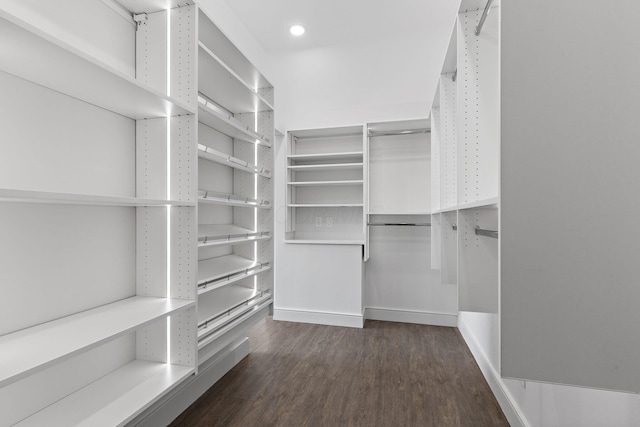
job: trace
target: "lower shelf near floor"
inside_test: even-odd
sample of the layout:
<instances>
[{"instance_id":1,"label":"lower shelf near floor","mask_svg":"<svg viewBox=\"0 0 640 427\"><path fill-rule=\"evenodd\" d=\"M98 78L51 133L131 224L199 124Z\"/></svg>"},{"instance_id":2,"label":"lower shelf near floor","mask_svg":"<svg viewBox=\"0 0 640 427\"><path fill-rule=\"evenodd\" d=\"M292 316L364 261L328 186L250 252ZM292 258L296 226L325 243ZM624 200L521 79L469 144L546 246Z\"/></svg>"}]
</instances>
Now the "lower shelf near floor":
<instances>
[{"instance_id":1,"label":"lower shelf near floor","mask_svg":"<svg viewBox=\"0 0 640 427\"><path fill-rule=\"evenodd\" d=\"M194 368L176 365L135 360L49 406L17 424L17 426L64 426L68 425L92 427L97 426L119 426L124 425L170 391L183 380L194 372Z\"/></svg>"},{"instance_id":2,"label":"lower shelf near floor","mask_svg":"<svg viewBox=\"0 0 640 427\"><path fill-rule=\"evenodd\" d=\"M198 331L199 347L206 344L202 341L210 335L215 333L228 324L270 301L272 297L270 290L258 290L248 287L237 285L230 285L208 293L199 297L198 302Z\"/></svg>"}]
</instances>

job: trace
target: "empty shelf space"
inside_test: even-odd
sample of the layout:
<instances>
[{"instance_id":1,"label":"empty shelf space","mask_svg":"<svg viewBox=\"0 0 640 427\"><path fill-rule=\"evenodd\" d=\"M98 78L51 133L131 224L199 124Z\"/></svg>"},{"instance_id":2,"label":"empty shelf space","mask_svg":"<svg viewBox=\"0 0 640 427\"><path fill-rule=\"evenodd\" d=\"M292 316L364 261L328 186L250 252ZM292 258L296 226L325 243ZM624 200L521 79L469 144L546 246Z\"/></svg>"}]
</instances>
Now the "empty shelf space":
<instances>
[{"instance_id":1,"label":"empty shelf space","mask_svg":"<svg viewBox=\"0 0 640 427\"><path fill-rule=\"evenodd\" d=\"M348 170L350 169L355 170L363 168L363 163L334 163L330 164L321 164L299 165L292 165L288 166L288 169L294 171L308 171L331 170Z\"/></svg>"},{"instance_id":2,"label":"empty shelf space","mask_svg":"<svg viewBox=\"0 0 640 427\"><path fill-rule=\"evenodd\" d=\"M477 201L459 205L458 210L470 209L479 208L489 208L498 209L499 199L500 198L496 197L495 198L491 198Z\"/></svg>"},{"instance_id":3,"label":"empty shelf space","mask_svg":"<svg viewBox=\"0 0 640 427\"><path fill-rule=\"evenodd\" d=\"M262 176L266 178L271 178L271 171L267 169L259 167L227 154L216 150L201 144L198 144L198 157L220 164L236 169Z\"/></svg>"},{"instance_id":4,"label":"empty shelf space","mask_svg":"<svg viewBox=\"0 0 640 427\"><path fill-rule=\"evenodd\" d=\"M4 362L0 365L0 388L59 361L118 337L163 317L194 305L195 301L136 296L103 306L29 328L0 337L0 353Z\"/></svg>"},{"instance_id":5,"label":"empty shelf space","mask_svg":"<svg viewBox=\"0 0 640 427\"><path fill-rule=\"evenodd\" d=\"M267 290L262 291L233 285L218 289L215 292L208 294L212 297L208 298L200 297L198 305L198 338L200 339L214 332L238 317L271 299L271 293Z\"/></svg>"},{"instance_id":6,"label":"empty shelf space","mask_svg":"<svg viewBox=\"0 0 640 427\"><path fill-rule=\"evenodd\" d=\"M198 262L198 294L202 294L233 283L248 277L271 270L270 263L261 263L233 254L214 258L202 260Z\"/></svg>"},{"instance_id":7,"label":"empty shelf space","mask_svg":"<svg viewBox=\"0 0 640 427\"><path fill-rule=\"evenodd\" d=\"M351 240L347 239L343 240L329 239L287 239L284 243L293 244L315 244L338 245L361 245L365 244L364 239L353 239Z\"/></svg>"},{"instance_id":8,"label":"empty shelf space","mask_svg":"<svg viewBox=\"0 0 640 427\"><path fill-rule=\"evenodd\" d=\"M267 209L271 209L271 205L270 201L264 200L259 200L237 195L215 192L204 190L199 190L198 197L199 202L238 207L256 208Z\"/></svg>"},{"instance_id":9,"label":"empty shelf space","mask_svg":"<svg viewBox=\"0 0 640 427\"><path fill-rule=\"evenodd\" d=\"M163 117L196 113L193 109L186 105L165 95L151 87L87 54L4 11L0 10L0 37L3 41L3 48L0 52L0 69L5 72L105 109L133 119Z\"/></svg>"},{"instance_id":10,"label":"empty shelf space","mask_svg":"<svg viewBox=\"0 0 640 427\"><path fill-rule=\"evenodd\" d=\"M271 237L269 232L260 232L233 225L224 224L222 225L198 225L198 245L199 247L231 244L270 239Z\"/></svg>"},{"instance_id":11,"label":"empty shelf space","mask_svg":"<svg viewBox=\"0 0 640 427\"><path fill-rule=\"evenodd\" d=\"M145 199L133 197L105 196L70 193L64 193L9 189L0 189L0 201L7 202L35 203L56 204L92 205L103 206L140 207L163 206L195 206L194 202L166 200Z\"/></svg>"},{"instance_id":12,"label":"empty shelf space","mask_svg":"<svg viewBox=\"0 0 640 427\"><path fill-rule=\"evenodd\" d=\"M232 138L260 145L271 146L269 139L253 131L247 126L243 124L235 118L229 113L221 109L213 103L200 96L198 98L199 116L198 120L202 123Z\"/></svg>"},{"instance_id":13,"label":"empty shelf space","mask_svg":"<svg viewBox=\"0 0 640 427\"><path fill-rule=\"evenodd\" d=\"M352 185L356 186L363 185L364 181L362 180L333 180L331 181L302 181L288 182L287 184L291 186L347 186Z\"/></svg>"},{"instance_id":14,"label":"empty shelf space","mask_svg":"<svg viewBox=\"0 0 640 427\"><path fill-rule=\"evenodd\" d=\"M251 112L273 110L273 106L269 103L244 81L202 42L199 42L199 64L200 68L199 73L200 78L199 85L200 90L228 110L235 112Z\"/></svg>"},{"instance_id":15,"label":"empty shelf space","mask_svg":"<svg viewBox=\"0 0 640 427\"><path fill-rule=\"evenodd\" d=\"M22 421L16 425L21 427L51 425L93 426L103 425L121 426L130 421L167 393L194 372L194 368L176 365L135 360L84 387Z\"/></svg>"},{"instance_id":16,"label":"empty shelf space","mask_svg":"<svg viewBox=\"0 0 640 427\"><path fill-rule=\"evenodd\" d=\"M306 154L296 154L287 156L289 160L298 161L314 161L321 162L319 161L352 160L358 160L362 161L363 157L363 151L357 152L350 152L328 153Z\"/></svg>"}]
</instances>

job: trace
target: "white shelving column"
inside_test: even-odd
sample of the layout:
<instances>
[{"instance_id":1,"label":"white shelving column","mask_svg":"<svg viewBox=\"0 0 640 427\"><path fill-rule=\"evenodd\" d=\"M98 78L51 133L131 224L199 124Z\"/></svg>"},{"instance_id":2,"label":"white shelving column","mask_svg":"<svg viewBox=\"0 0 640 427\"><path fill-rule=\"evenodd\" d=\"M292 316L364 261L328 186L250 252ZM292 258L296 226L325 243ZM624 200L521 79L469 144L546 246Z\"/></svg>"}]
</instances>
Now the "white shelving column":
<instances>
[{"instance_id":1,"label":"white shelving column","mask_svg":"<svg viewBox=\"0 0 640 427\"><path fill-rule=\"evenodd\" d=\"M0 411L3 425L121 425L129 422L195 372L196 360L195 327L195 257L189 251L195 238L195 192L188 183L195 175L195 98L169 91L168 74L179 88L192 70L188 62L178 66L180 55L190 56L183 31L170 31L180 26L178 17L194 7L185 7L177 13L166 11L164 2L144 2L148 10L136 10L136 2L122 1L125 8L111 9L100 1L73 1L74 14L46 3L4 1L0 13L0 30L5 48L0 54L0 85L2 89L0 123L7 137L0 142L3 154L0 164L1 257L6 262L0 272L0 288L4 296L0 305ZM164 60L153 62L154 78L143 78L134 53L142 33L153 55ZM144 12L150 27L137 26L132 16ZM77 16L91 16L91 20L78 20Z\"/></svg>"}]
</instances>

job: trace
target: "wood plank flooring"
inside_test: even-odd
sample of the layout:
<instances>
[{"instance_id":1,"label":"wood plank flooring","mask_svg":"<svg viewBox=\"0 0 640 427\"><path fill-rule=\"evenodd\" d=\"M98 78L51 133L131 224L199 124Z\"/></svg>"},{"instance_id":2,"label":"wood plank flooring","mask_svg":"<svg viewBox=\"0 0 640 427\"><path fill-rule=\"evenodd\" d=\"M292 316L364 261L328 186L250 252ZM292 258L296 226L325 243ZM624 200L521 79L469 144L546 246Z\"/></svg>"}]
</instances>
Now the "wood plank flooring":
<instances>
[{"instance_id":1,"label":"wood plank flooring","mask_svg":"<svg viewBox=\"0 0 640 427\"><path fill-rule=\"evenodd\" d=\"M505 426L509 425L458 330L453 328L374 321L367 321L364 329L357 329L274 321L269 316L250 331L251 353L172 423L172 427L233 426L251 427L282 426L376 426L385 427L408 426Z\"/></svg>"}]
</instances>

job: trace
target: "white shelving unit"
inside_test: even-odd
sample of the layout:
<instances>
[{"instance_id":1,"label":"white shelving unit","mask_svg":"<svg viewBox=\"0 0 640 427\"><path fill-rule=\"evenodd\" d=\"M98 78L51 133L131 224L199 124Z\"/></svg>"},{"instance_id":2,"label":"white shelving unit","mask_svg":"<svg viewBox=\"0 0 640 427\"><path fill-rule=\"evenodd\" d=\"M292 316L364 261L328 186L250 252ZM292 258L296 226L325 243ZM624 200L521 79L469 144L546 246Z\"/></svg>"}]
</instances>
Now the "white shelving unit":
<instances>
[{"instance_id":1,"label":"white shelving unit","mask_svg":"<svg viewBox=\"0 0 640 427\"><path fill-rule=\"evenodd\" d=\"M328 244L364 244L364 220L365 206L364 179L366 154L364 150L362 125L340 128L290 131L288 135L287 168L287 228L285 241L289 243Z\"/></svg>"},{"instance_id":2,"label":"white shelving unit","mask_svg":"<svg viewBox=\"0 0 640 427\"><path fill-rule=\"evenodd\" d=\"M0 329L0 411L3 425L123 425L161 399L196 371L197 345L195 271L195 257L189 247L195 236L196 192L184 183L195 178L195 97L182 90L193 69L180 58L195 54L195 45L189 45L190 29L173 32L167 41L167 26L179 26L182 18L195 15L196 7L190 4L169 12L161 2L146 2L137 30L130 10L130 22L100 1L72 1L73 13L55 7L43 15L34 2L5 1L0 10L0 31L3 41L0 63L0 124L3 130L0 165L1 258L7 263L0 273L2 325ZM78 15L100 20L100 26L72 25ZM167 42L174 44L172 58L166 58Z\"/></svg>"},{"instance_id":3,"label":"white shelving unit","mask_svg":"<svg viewBox=\"0 0 640 427\"><path fill-rule=\"evenodd\" d=\"M246 329L253 321L266 315L265 308L272 302L273 274L271 267L273 257L272 166L271 142L274 138L273 105L273 87L232 44L201 9L198 16L198 118L199 124L198 159L198 336L199 364L202 368L217 355L219 349L240 344L245 339Z\"/></svg>"}]
</instances>

